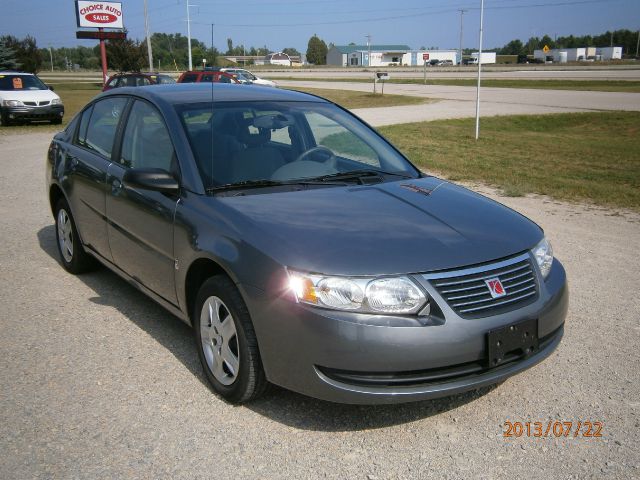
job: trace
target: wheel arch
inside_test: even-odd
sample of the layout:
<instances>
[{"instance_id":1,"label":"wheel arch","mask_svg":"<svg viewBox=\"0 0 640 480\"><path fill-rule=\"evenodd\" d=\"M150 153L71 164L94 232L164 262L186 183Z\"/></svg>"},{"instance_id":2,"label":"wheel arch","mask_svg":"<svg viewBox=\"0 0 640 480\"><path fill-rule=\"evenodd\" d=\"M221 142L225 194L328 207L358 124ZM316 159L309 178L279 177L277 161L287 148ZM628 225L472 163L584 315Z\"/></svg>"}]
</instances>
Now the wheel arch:
<instances>
[{"instance_id":1,"label":"wheel arch","mask_svg":"<svg viewBox=\"0 0 640 480\"><path fill-rule=\"evenodd\" d=\"M53 215L55 215L55 208L57 204L60 199L64 199L68 202L64 193L61 187L53 182L49 190L49 195L50 207Z\"/></svg>"},{"instance_id":2,"label":"wheel arch","mask_svg":"<svg viewBox=\"0 0 640 480\"><path fill-rule=\"evenodd\" d=\"M184 294L188 318L191 323L191 321L198 291L203 283L208 279L216 275L223 275L231 280L235 285L236 283L232 277L219 263L212 259L207 257L202 257L195 260L190 264L185 277L184 288L185 286Z\"/></svg>"}]
</instances>

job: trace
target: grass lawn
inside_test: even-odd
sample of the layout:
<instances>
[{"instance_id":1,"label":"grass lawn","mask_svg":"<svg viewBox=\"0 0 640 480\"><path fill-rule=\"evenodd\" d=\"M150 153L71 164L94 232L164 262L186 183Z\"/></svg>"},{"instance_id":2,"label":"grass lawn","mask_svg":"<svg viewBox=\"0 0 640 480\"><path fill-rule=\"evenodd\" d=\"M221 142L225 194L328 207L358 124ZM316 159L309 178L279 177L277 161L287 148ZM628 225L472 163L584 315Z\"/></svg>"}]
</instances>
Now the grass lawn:
<instances>
[{"instance_id":1,"label":"grass lawn","mask_svg":"<svg viewBox=\"0 0 640 480\"><path fill-rule=\"evenodd\" d=\"M101 85L98 83L53 83L54 90L61 98L65 107L65 114L63 122L66 125L80 109L86 105L93 97L101 92Z\"/></svg>"},{"instance_id":2,"label":"grass lawn","mask_svg":"<svg viewBox=\"0 0 640 480\"><path fill-rule=\"evenodd\" d=\"M348 109L397 106L412 105L432 102L433 100L425 98L402 95L393 95L387 94L381 95L380 93L374 94L370 92L363 92L332 89L321 89L297 87L288 88L290 89L309 93L323 97Z\"/></svg>"},{"instance_id":3,"label":"grass lawn","mask_svg":"<svg viewBox=\"0 0 640 480\"><path fill-rule=\"evenodd\" d=\"M596 91L627 92L636 93L640 92L640 81L608 80L553 80L483 79L480 85L484 87L507 88L538 89L573 90L582 91ZM429 73L427 73L426 85L477 86L477 80L473 79L429 79ZM303 79L289 76L286 80L299 81L319 81L372 83L372 79L364 77L352 78L317 78ZM385 83L410 84L426 84L422 78L399 78L393 79L393 72L391 72L392 79ZM279 79L285 80L285 78L275 78L276 82Z\"/></svg>"},{"instance_id":4,"label":"grass lawn","mask_svg":"<svg viewBox=\"0 0 640 480\"><path fill-rule=\"evenodd\" d=\"M419 167L452 180L475 181L499 187L508 195L516 196L528 193L546 194L557 199L587 201L602 205L627 208L640 211L640 112L596 112L547 115L490 117L481 119L479 142L474 139L474 119L448 120L381 127L379 131L388 138Z\"/></svg>"}]
</instances>

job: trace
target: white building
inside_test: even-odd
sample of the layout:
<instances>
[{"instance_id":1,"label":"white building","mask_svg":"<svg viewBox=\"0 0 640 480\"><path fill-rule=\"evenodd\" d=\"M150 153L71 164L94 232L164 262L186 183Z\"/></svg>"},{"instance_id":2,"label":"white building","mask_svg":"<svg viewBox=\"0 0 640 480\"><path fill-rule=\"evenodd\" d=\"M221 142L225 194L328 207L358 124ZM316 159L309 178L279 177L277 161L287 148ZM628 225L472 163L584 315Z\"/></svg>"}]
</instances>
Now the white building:
<instances>
[{"instance_id":1,"label":"white building","mask_svg":"<svg viewBox=\"0 0 640 480\"><path fill-rule=\"evenodd\" d=\"M456 50L411 50L409 46L405 45L372 45L369 47L365 45L349 45L345 46L335 45L328 50L327 57L327 64L341 66L358 66L385 67L394 65L399 66L422 66L425 62L429 62L433 60L444 61L450 61L456 65L458 56ZM369 51L372 57L369 60Z\"/></svg>"},{"instance_id":2,"label":"white building","mask_svg":"<svg viewBox=\"0 0 640 480\"><path fill-rule=\"evenodd\" d=\"M366 45L350 45L344 46L334 45L327 51L327 65L345 66L379 66L402 65L410 65L411 58L410 49L407 45L372 45L369 47ZM371 52L371 57L369 60L369 52Z\"/></svg>"},{"instance_id":3,"label":"white building","mask_svg":"<svg viewBox=\"0 0 640 480\"><path fill-rule=\"evenodd\" d=\"M596 55L600 55L602 60L615 60L622 59L622 47L618 46L612 47L602 47L596 49Z\"/></svg>"},{"instance_id":4,"label":"white building","mask_svg":"<svg viewBox=\"0 0 640 480\"><path fill-rule=\"evenodd\" d=\"M478 64L478 59L481 58L481 64L496 64L496 52L482 52L482 54L480 57L479 52L471 52L471 58L469 63L474 64Z\"/></svg>"},{"instance_id":5,"label":"white building","mask_svg":"<svg viewBox=\"0 0 640 480\"><path fill-rule=\"evenodd\" d=\"M547 53L540 49L534 51L534 58L543 61L551 61L559 63L593 60L610 60L622 58L622 47L604 47L600 48L590 47L579 47L575 48L550 49Z\"/></svg>"},{"instance_id":6,"label":"white building","mask_svg":"<svg viewBox=\"0 0 640 480\"><path fill-rule=\"evenodd\" d=\"M458 50L418 50L416 51L411 51L411 61L410 65L415 66L424 65L425 62L440 61L449 61L454 65L458 63Z\"/></svg>"},{"instance_id":7,"label":"white building","mask_svg":"<svg viewBox=\"0 0 640 480\"><path fill-rule=\"evenodd\" d=\"M291 66L292 62L290 56L282 52L273 52L266 55L264 60L264 64L269 65L267 64L276 65Z\"/></svg>"}]
</instances>

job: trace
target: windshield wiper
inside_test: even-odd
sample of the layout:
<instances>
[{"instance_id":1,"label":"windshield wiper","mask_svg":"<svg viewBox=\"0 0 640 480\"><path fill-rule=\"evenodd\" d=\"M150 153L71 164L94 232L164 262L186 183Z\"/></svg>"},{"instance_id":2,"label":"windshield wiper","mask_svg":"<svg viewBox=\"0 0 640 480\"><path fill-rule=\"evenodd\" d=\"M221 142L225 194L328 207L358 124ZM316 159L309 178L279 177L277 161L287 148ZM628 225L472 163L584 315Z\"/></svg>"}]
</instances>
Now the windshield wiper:
<instances>
[{"instance_id":1,"label":"windshield wiper","mask_svg":"<svg viewBox=\"0 0 640 480\"><path fill-rule=\"evenodd\" d=\"M342 172L315 177L312 179L315 181L323 182L335 180L358 180L369 177L381 177L387 175L400 177L405 179L414 178L410 175L402 172L390 172L372 169L365 169L363 170L357 170Z\"/></svg>"},{"instance_id":2,"label":"windshield wiper","mask_svg":"<svg viewBox=\"0 0 640 480\"><path fill-rule=\"evenodd\" d=\"M224 191L236 190L276 186L295 185L344 185L344 182L331 182L314 178L310 179L305 179L281 181L266 179L252 180L248 180L234 183L230 183L217 186L209 187L206 190L207 193L214 193Z\"/></svg>"}]
</instances>

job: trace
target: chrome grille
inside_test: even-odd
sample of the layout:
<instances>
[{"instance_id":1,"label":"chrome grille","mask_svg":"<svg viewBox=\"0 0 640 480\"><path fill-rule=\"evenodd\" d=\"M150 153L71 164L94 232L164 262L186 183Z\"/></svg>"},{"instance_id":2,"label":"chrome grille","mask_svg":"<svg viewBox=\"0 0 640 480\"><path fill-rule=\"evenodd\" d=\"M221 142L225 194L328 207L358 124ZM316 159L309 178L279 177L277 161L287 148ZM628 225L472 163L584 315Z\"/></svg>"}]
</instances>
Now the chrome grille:
<instances>
[{"instance_id":1,"label":"chrome grille","mask_svg":"<svg viewBox=\"0 0 640 480\"><path fill-rule=\"evenodd\" d=\"M37 106L37 103L34 101L23 101L24 105L29 106Z\"/></svg>"},{"instance_id":2,"label":"chrome grille","mask_svg":"<svg viewBox=\"0 0 640 480\"><path fill-rule=\"evenodd\" d=\"M459 270L424 275L453 310L462 317L469 318L483 317L511 311L533 302L538 297L538 287L535 271L528 254L524 254L517 257L487 265ZM504 294L494 299L486 281L498 278L504 289Z\"/></svg>"}]
</instances>

